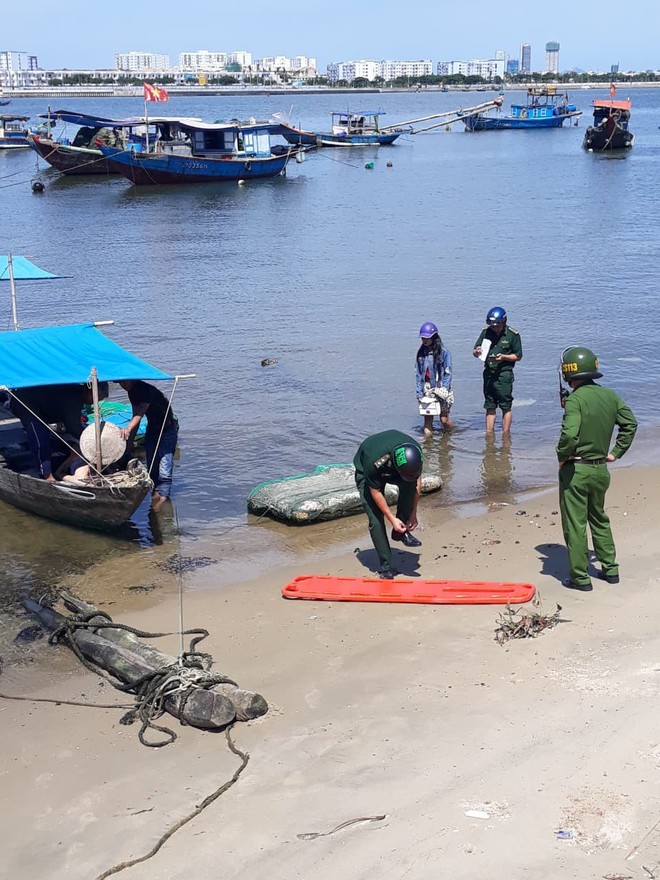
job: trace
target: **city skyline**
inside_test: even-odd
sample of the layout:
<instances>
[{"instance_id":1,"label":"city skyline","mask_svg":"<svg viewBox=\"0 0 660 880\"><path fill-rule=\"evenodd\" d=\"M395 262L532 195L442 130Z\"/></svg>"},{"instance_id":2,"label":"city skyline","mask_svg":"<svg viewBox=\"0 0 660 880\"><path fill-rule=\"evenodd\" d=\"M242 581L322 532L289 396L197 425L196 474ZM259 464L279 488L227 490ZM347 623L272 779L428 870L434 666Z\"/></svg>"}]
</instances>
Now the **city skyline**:
<instances>
[{"instance_id":1,"label":"city skyline","mask_svg":"<svg viewBox=\"0 0 660 880\"><path fill-rule=\"evenodd\" d=\"M622 70L660 69L660 55L655 38L656 26L660 25L660 6L642 0L617 20L614 28L593 25L603 21L602 5L589 1L578 6L565 0L554 2L551 17L519 0L511 0L505 14L490 2L475 0L468 6L442 10L428 0L411 0L404 9L392 0L382 0L377 9L363 0L338 0L331 6L313 2L278 21L271 16L272 4L253 0L249 17L243 8L205 8L202 24L197 14L187 20L175 0L161 0L157 8L127 0L115 0L112 14L95 30L75 23L89 21L89 2L70 0L67 6L67 25L54 42L51 29L35 27L45 14L43 0L23 0L22 4L8 5L3 12L3 48L38 56L41 67L112 68L115 54L136 51L162 53L177 59L180 53L199 50L222 51L247 50L256 58L278 54L294 56L303 51L317 58L321 71L330 63L352 58L399 59L490 58L499 47L515 58L522 42L532 45L532 68L542 69L546 42L557 40L561 45L561 69L605 70L618 62Z\"/></svg>"}]
</instances>

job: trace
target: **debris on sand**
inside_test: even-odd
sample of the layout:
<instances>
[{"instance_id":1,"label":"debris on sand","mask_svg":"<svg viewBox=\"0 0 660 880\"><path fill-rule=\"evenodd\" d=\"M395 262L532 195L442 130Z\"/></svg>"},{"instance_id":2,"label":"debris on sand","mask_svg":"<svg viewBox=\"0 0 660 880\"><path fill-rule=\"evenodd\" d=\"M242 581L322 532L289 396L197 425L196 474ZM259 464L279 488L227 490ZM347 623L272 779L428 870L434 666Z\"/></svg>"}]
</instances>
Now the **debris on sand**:
<instances>
[{"instance_id":1,"label":"debris on sand","mask_svg":"<svg viewBox=\"0 0 660 880\"><path fill-rule=\"evenodd\" d=\"M506 610L500 613L498 624L495 630L495 640L501 645L512 639L534 638L545 630L554 628L557 624L570 621L559 616L563 606L556 604L556 610L551 614L545 614L542 609L538 592L533 602L537 610L530 610L523 608L514 609L511 605L506 605Z\"/></svg>"}]
</instances>

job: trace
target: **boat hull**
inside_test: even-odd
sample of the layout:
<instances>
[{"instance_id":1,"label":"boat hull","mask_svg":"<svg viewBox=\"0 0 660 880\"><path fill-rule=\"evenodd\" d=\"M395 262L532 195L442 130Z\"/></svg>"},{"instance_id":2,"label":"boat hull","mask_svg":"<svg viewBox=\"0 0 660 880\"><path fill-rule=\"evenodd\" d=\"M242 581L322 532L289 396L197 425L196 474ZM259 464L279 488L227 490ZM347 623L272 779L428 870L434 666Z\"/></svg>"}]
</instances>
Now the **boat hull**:
<instances>
[{"instance_id":1,"label":"boat hull","mask_svg":"<svg viewBox=\"0 0 660 880\"><path fill-rule=\"evenodd\" d=\"M600 128L591 126L586 130L582 148L589 151L599 151L624 150L632 147L634 142L634 136L630 131L620 128L610 135Z\"/></svg>"},{"instance_id":2,"label":"boat hull","mask_svg":"<svg viewBox=\"0 0 660 880\"><path fill-rule=\"evenodd\" d=\"M325 147L351 147L391 145L400 136L402 132L364 134L356 135L335 135L329 132L322 132L318 133L299 130L289 126L281 125L281 134L288 143L294 145Z\"/></svg>"},{"instance_id":3,"label":"boat hull","mask_svg":"<svg viewBox=\"0 0 660 880\"><path fill-rule=\"evenodd\" d=\"M478 114L473 116L467 117L463 120L466 131L472 132L476 131L505 130L513 129L526 130L556 128L563 126L564 122L579 114L566 114L537 119L514 117L488 117Z\"/></svg>"},{"instance_id":4,"label":"boat hull","mask_svg":"<svg viewBox=\"0 0 660 880\"><path fill-rule=\"evenodd\" d=\"M136 462L132 470L108 476L113 485L93 486L89 484L75 484L64 482L53 483L11 469L4 456L0 454L0 499L22 510L53 520L75 526L94 530L109 531L116 529L129 520L153 486L144 466Z\"/></svg>"},{"instance_id":5,"label":"boat hull","mask_svg":"<svg viewBox=\"0 0 660 880\"><path fill-rule=\"evenodd\" d=\"M118 173L112 169L100 150L67 146L46 138L42 138L37 135L28 135L29 145L45 161L57 170L66 175L113 174Z\"/></svg>"},{"instance_id":6,"label":"boat hull","mask_svg":"<svg viewBox=\"0 0 660 880\"><path fill-rule=\"evenodd\" d=\"M103 147L102 151L110 167L127 178L136 185L199 183L246 180L278 176L283 173L292 154L287 150L281 155L274 155L264 158L235 158L219 159L171 154L149 154L107 147Z\"/></svg>"},{"instance_id":7,"label":"boat hull","mask_svg":"<svg viewBox=\"0 0 660 880\"><path fill-rule=\"evenodd\" d=\"M0 137L0 149L29 149L30 147L26 137Z\"/></svg>"}]
</instances>

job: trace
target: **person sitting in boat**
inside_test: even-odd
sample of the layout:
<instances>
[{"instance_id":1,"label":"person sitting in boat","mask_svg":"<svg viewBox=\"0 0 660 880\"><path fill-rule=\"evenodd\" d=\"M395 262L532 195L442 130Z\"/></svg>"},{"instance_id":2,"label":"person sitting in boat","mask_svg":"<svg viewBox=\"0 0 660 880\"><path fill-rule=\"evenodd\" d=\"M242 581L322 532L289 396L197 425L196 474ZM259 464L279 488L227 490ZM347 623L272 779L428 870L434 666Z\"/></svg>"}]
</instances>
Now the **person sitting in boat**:
<instances>
[{"instance_id":1,"label":"person sitting in boat","mask_svg":"<svg viewBox=\"0 0 660 880\"><path fill-rule=\"evenodd\" d=\"M38 386L12 391L11 411L22 423L35 466L41 478L53 482L56 478L53 472L53 440L57 432L48 426L57 425L62 427L61 433L68 442L64 449L70 452L72 445L77 455L77 443L84 427L82 419L83 404L91 402L91 390L86 385L72 384ZM107 396L107 383L99 383L99 397Z\"/></svg>"},{"instance_id":2,"label":"person sitting in boat","mask_svg":"<svg viewBox=\"0 0 660 880\"><path fill-rule=\"evenodd\" d=\"M421 344L416 356L416 390L420 414L424 416L424 435L428 437L432 436L434 416L438 415L445 430L450 430L453 426L449 416L454 400L452 389L452 355L443 345L437 326L431 322L425 322L420 329Z\"/></svg>"},{"instance_id":3,"label":"person sitting in boat","mask_svg":"<svg viewBox=\"0 0 660 880\"><path fill-rule=\"evenodd\" d=\"M173 476L174 458L178 437L178 421L167 398L155 387L141 380L122 380L118 383L127 392L133 411L133 417L126 428L121 429L121 437L127 441L129 453L143 415L147 421L144 443L148 471L154 483L152 506L155 511L159 510L170 497Z\"/></svg>"}]
</instances>

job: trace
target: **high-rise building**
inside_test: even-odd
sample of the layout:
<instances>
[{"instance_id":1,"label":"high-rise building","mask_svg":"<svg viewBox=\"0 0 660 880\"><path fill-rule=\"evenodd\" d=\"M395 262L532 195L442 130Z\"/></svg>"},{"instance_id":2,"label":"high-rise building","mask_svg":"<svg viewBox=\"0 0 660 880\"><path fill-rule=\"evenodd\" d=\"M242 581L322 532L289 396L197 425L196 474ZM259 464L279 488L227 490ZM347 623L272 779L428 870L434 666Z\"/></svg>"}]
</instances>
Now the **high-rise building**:
<instances>
[{"instance_id":1,"label":"high-rise building","mask_svg":"<svg viewBox=\"0 0 660 880\"><path fill-rule=\"evenodd\" d=\"M170 59L168 55L163 54L132 51L127 53L119 53L115 55L115 65L117 69L127 71L167 70L170 66Z\"/></svg>"},{"instance_id":2,"label":"high-rise building","mask_svg":"<svg viewBox=\"0 0 660 880\"><path fill-rule=\"evenodd\" d=\"M438 76L447 76L460 74L466 76L478 76L488 80L497 76L503 78L505 70L505 57L491 59L478 59L455 61L437 61L436 70Z\"/></svg>"},{"instance_id":3,"label":"high-rise building","mask_svg":"<svg viewBox=\"0 0 660 880\"><path fill-rule=\"evenodd\" d=\"M520 73L527 74L532 72L531 59L531 45L526 43L522 43L520 49Z\"/></svg>"},{"instance_id":4,"label":"high-rise building","mask_svg":"<svg viewBox=\"0 0 660 880\"><path fill-rule=\"evenodd\" d=\"M506 71L508 75L517 75L520 70L519 59L510 59L507 60Z\"/></svg>"},{"instance_id":5,"label":"high-rise building","mask_svg":"<svg viewBox=\"0 0 660 880\"><path fill-rule=\"evenodd\" d=\"M207 50L199 50L195 52L183 52L179 54L179 66L181 70L190 71L194 71L211 72L225 69L227 65L228 57L226 52L211 52Z\"/></svg>"},{"instance_id":6,"label":"high-rise building","mask_svg":"<svg viewBox=\"0 0 660 880\"><path fill-rule=\"evenodd\" d=\"M545 72L557 74L559 70L559 54L560 44L555 41L546 42L546 57Z\"/></svg>"}]
</instances>

